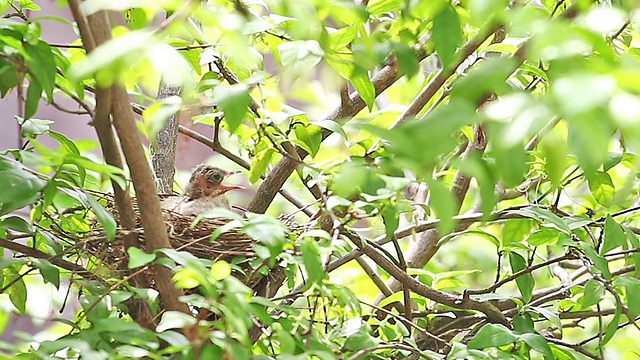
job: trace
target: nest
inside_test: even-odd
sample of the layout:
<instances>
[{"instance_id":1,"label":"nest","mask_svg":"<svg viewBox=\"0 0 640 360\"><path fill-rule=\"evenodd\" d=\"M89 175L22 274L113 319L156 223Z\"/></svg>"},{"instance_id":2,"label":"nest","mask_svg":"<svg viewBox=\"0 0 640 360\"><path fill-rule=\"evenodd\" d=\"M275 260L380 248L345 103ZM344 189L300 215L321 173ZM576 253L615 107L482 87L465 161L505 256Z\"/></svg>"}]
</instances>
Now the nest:
<instances>
[{"instance_id":1,"label":"nest","mask_svg":"<svg viewBox=\"0 0 640 360\"><path fill-rule=\"evenodd\" d=\"M228 225L231 220L220 218L203 218L196 221L196 216L185 216L169 210L162 210L162 215L167 227L167 232L172 248L179 251L186 251L199 258L215 261L224 260L230 262L235 258L239 257L252 259L256 257L253 246L257 241L235 229L231 228L221 232L219 229ZM137 203L134 198L134 209L136 214L135 225L134 229L125 229L121 226L119 217L113 197L108 194L93 194L102 201L106 209L113 214L117 224L115 237L111 239L107 236L101 223L95 218L91 219L91 229L80 236L73 236L55 231L57 236L68 239L74 245L68 250L84 257L88 254L91 261L95 262L95 267L116 272L127 270L127 256L125 246L125 237L133 233L141 249L146 250L146 244ZM86 212L85 208L71 209L71 212L79 211Z\"/></svg>"},{"instance_id":2,"label":"nest","mask_svg":"<svg viewBox=\"0 0 640 360\"><path fill-rule=\"evenodd\" d=\"M239 256L249 258L254 257L255 253L252 246L256 241L245 235L235 230L230 230L221 233L212 241L212 235L215 231L229 223L229 219L212 219L204 218L195 223L195 216L184 216L168 210L163 210L162 214L167 227L169 240L173 249L188 252L199 258L208 259L213 261L222 260L230 261L235 257ZM101 225L95 220L94 227L82 240L84 252L97 258L104 265L113 270L121 270L126 269L126 252L124 244L124 237L129 234L134 233L139 241L139 248L146 250L146 244L143 230L138 217L136 221L136 228L129 230L123 229L118 222L115 239L108 239Z\"/></svg>"}]
</instances>

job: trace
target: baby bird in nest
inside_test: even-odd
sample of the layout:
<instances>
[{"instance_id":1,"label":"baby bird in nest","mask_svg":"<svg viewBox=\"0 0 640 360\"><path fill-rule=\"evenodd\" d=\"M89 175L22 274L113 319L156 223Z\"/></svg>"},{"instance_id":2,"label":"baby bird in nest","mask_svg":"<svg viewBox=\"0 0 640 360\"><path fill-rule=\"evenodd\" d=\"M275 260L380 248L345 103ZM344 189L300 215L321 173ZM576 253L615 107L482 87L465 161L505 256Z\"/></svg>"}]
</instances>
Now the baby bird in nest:
<instances>
[{"instance_id":1,"label":"baby bird in nest","mask_svg":"<svg viewBox=\"0 0 640 360\"><path fill-rule=\"evenodd\" d=\"M225 185L221 182L228 176L238 173L240 171L225 171L219 168L204 164L200 164L195 168L186 187L182 195L166 197L161 202L162 208L173 211L182 215L198 215L215 208L231 209L229 202L225 195L227 191L234 190L243 189L243 187L234 185Z\"/></svg>"}]
</instances>

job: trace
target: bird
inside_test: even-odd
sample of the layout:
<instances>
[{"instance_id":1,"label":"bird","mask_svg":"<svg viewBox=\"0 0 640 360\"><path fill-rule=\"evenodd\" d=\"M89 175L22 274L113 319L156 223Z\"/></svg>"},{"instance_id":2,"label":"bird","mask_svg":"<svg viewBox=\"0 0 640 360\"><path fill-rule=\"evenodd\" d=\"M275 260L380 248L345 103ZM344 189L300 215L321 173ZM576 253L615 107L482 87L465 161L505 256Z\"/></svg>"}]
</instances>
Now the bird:
<instances>
[{"instance_id":1,"label":"bird","mask_svg":"<svg viewBox=\"0 0 640 360\"><path fill-rule=\"evenodd\" d=\"M225 195L228 191L244 189L242 186L222 184L222 181L228 176L239 173L241 171L226 171L214 166L203 164L199 164L193 171L189 181L184 190L183 194L170 196L162 199L161 204L162 208L183 215L199 215L216 208L231 209L229 202Z\"/></svg>"}]
</instances>

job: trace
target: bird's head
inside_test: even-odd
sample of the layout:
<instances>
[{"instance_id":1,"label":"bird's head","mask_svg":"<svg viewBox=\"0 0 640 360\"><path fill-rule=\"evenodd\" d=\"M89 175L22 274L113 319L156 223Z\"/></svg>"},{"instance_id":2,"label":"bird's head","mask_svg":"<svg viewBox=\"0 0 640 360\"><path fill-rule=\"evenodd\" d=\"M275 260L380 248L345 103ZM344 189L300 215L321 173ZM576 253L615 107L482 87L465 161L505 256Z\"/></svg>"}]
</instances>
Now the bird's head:
<instances>
[{"instance_id":1,"label":"bird's head","mask_svg":"<svg viewBox=\"0 0 640 360\"><path fill-rule=\"evenodd\" d=\"M204 164L200 164L195 168L185 189L185 195L191 198L214 197L222 195L231 190L243 189L243 187L234 185L226 185L221 182L227 177L234 174L239 173L239 171L225 171L219 168Z\"/></svg>"}]
</instances>

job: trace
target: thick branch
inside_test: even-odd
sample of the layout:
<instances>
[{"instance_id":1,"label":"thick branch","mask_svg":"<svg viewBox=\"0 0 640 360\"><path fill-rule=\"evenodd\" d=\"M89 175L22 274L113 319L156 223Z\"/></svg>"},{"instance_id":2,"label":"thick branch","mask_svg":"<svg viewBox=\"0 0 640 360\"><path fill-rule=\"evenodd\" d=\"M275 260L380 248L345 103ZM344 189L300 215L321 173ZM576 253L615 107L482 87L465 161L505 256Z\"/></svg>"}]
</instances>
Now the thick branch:
<instances>
[{"instance_id":1,"label":"thick branch","mask_svg":"<svg viewBox=\"0 0 640 360\"><path fill-rule=\"evenodd\" d=\"M148 252L161 248L170 248L166 227L161 213L160 206L151 171L145 157L140 137L125 89L119 85L112 85L111 90L111 112L120 141L132 178L137 195L140 208L145 210L140 212ZM156 282L165 310L176 310L189 313L187 306L178 300L181 293L173 285L171 272L167 267L155 266ZM111 39L110 26L105 12L99 12L91 16L88 25L84 26L85 30L85 44L100 45ZM80 11L78 0L71 0L70 5L78 23L87 23ZM121 198L121 206L126 206ZM105 88L105 92L110 90Z\"/></svg>"}]
</instances>

